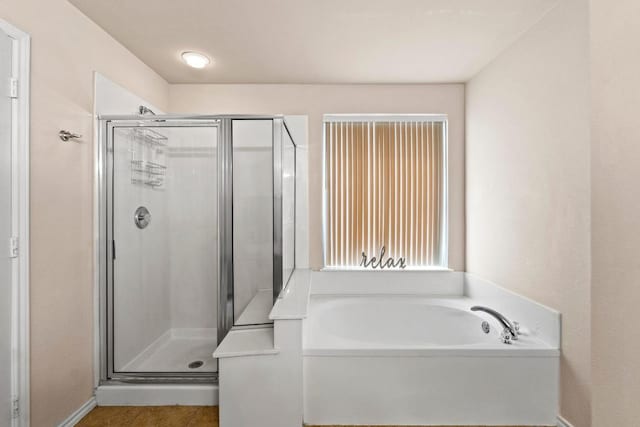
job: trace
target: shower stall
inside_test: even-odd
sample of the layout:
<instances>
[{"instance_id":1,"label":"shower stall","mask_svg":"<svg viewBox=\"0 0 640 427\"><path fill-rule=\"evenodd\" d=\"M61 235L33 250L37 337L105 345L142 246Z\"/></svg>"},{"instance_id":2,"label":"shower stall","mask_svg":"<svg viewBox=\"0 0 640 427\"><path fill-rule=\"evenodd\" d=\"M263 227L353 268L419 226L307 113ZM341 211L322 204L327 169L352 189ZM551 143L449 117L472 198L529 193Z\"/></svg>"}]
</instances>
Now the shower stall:
<instances>
[{"instance_id":1,"label":"shower stall","mask_svg":"<svg viewBox=\"0 0 640 427\"><path fill-rule=\"evenodd\" d=\"M296 145L283 116L174 116L137 115L100 117L98 176L100 306L100 378L102 384L121 382L216 382L218 368L212 353L231 328L270 327L268 314L276 298L285 287L295 267L295 203Z\"/></svg>"}]
</instances>

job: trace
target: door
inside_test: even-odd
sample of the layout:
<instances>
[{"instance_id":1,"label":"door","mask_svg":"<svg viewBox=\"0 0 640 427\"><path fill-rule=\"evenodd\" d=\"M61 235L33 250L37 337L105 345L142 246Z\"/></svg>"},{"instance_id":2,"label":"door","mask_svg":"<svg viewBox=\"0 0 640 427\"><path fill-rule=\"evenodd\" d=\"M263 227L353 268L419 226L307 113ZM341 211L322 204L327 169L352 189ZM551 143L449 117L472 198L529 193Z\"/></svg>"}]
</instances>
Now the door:
<instances>
[{"instance_id":1,"label":"door","mask_svg":"<svg viewBox=\"0 0 640 427\"><path fill-rule=\"evenodd\" d=\"M9 80L12 75L12 66L13 40L0 30L0 427L11 425L12 413L12 360L11 356L12 340L12 302L13 298L12 289L12 261L9 250L9 243L12 233L12 126L12 103L8 92Z\"/></svg>"},{"instance_id":2,"label":"door","mask_svg":"<svg viewBox=\"0 0 640 427\"><path fill-rule=\"evenodd\" d=\"M217 361L211 357L217 345L219 255L218 232L218 121L182 122L162 119L112 121L109 126L108 203L108 229L111 246L108 291L109 378L148 380L170 377L209 380L217 376Z\"/></svg>"}]
</instances>

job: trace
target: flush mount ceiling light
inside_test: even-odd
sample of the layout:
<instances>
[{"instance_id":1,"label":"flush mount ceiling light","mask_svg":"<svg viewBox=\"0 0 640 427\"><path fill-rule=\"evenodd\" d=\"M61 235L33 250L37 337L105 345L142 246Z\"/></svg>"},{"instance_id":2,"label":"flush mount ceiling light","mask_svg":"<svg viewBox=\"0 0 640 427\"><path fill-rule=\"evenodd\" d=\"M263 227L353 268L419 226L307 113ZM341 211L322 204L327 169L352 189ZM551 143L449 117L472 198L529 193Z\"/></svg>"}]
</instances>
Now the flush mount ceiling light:
<instances>
[{"instance_id":1,"label":"flush mount ceiling light","mask_svg":"<svg viewBox=\"0 0 640 427\"><path fill-rule=\"evenodd\" d=\"M205 67L211 63L211 61L206 55L196 52L190 51L182 52L181 57L184 62L192 68L201 69Z\"/></svg>"}]
</instances>

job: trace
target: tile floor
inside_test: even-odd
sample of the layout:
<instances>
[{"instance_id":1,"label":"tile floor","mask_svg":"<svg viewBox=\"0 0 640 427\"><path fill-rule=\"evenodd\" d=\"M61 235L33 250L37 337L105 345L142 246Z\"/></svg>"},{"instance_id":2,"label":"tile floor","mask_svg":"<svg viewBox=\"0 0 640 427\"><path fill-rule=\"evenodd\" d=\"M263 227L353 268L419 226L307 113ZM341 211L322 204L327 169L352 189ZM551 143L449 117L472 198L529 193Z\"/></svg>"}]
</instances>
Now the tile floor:
<instances>
[{"instance_id":1,"label":"tile floor","mask_svg":"<svg viewBox=\"0 0 640 427\"><path fill-rule=\"evenodd\" d=\"M152 406L144 407L122 406L105 406L95 408L76 425L80 427L218 427L218 407L194 406Z\"/></svg>"}]
</instances>

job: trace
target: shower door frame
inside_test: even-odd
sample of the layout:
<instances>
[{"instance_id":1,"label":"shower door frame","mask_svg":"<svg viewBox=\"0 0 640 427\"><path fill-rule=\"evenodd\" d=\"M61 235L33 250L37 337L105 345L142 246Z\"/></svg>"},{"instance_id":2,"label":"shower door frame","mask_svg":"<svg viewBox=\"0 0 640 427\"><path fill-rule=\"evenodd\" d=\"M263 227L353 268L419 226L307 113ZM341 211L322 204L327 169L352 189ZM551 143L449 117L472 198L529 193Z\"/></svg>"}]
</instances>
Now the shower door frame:
<instances>
[{"instance_id":1,"label":"shower door frame","mask_svg":"<svg viewBox=\"0 0 640 427\"><path fill-rule=\"evenodd\" d=\"M113 156L114 132L116 128L188 128L203 127L216 129L217 174L218 246L218 272L216 284L221 299L233 294L232 270L229 281L229 262L232 268L232 258L227 255L227 248L232 240L231 234L222 226L231 214L231 209L224 200L230 193L232 183L225 173L228 169L226 157L229 153L230 140L225 138L226 130L230 125L230 121L219 117L123 116L100 116L99 161L100 225L100 299L100 335L101 348L100 353L101 383L159 383L217 383L218 372L116 372L114 362L114 308L113 293L115 284L113 272L114 262L113 186L114 172L114 160ZM227 325L225 311L229 304L222 304L218 301L218 343L227 331L222 329Z\"/></svg>"},{"instance_id":2,"label":"shower door frame","mask_svg":"<svg viewBox=\"0 0 640 427\"><path fill-rule=\"evenodd\" d=\"M286 286L283 282L282 247L282 145L283 129L289 136L296 150L297 146L283 115L106 115L99 118L96 164L97 241L98 295L96 299L98 310L99 343L97 347L99 370L98 384L159 383L218 383L218 372L114 372L113 337L113 223L112 219L113 197L113 133L115 128L152 127L218 127L217 147L218 247L218 275L217 282L219 294L218 309L218 346L234 325L233 258L233 138L232 129L234 120L272 120L273 232L273 277L274 301ZM295 271L295 252L293 267Z\"/></svg>"}]
</instances>

